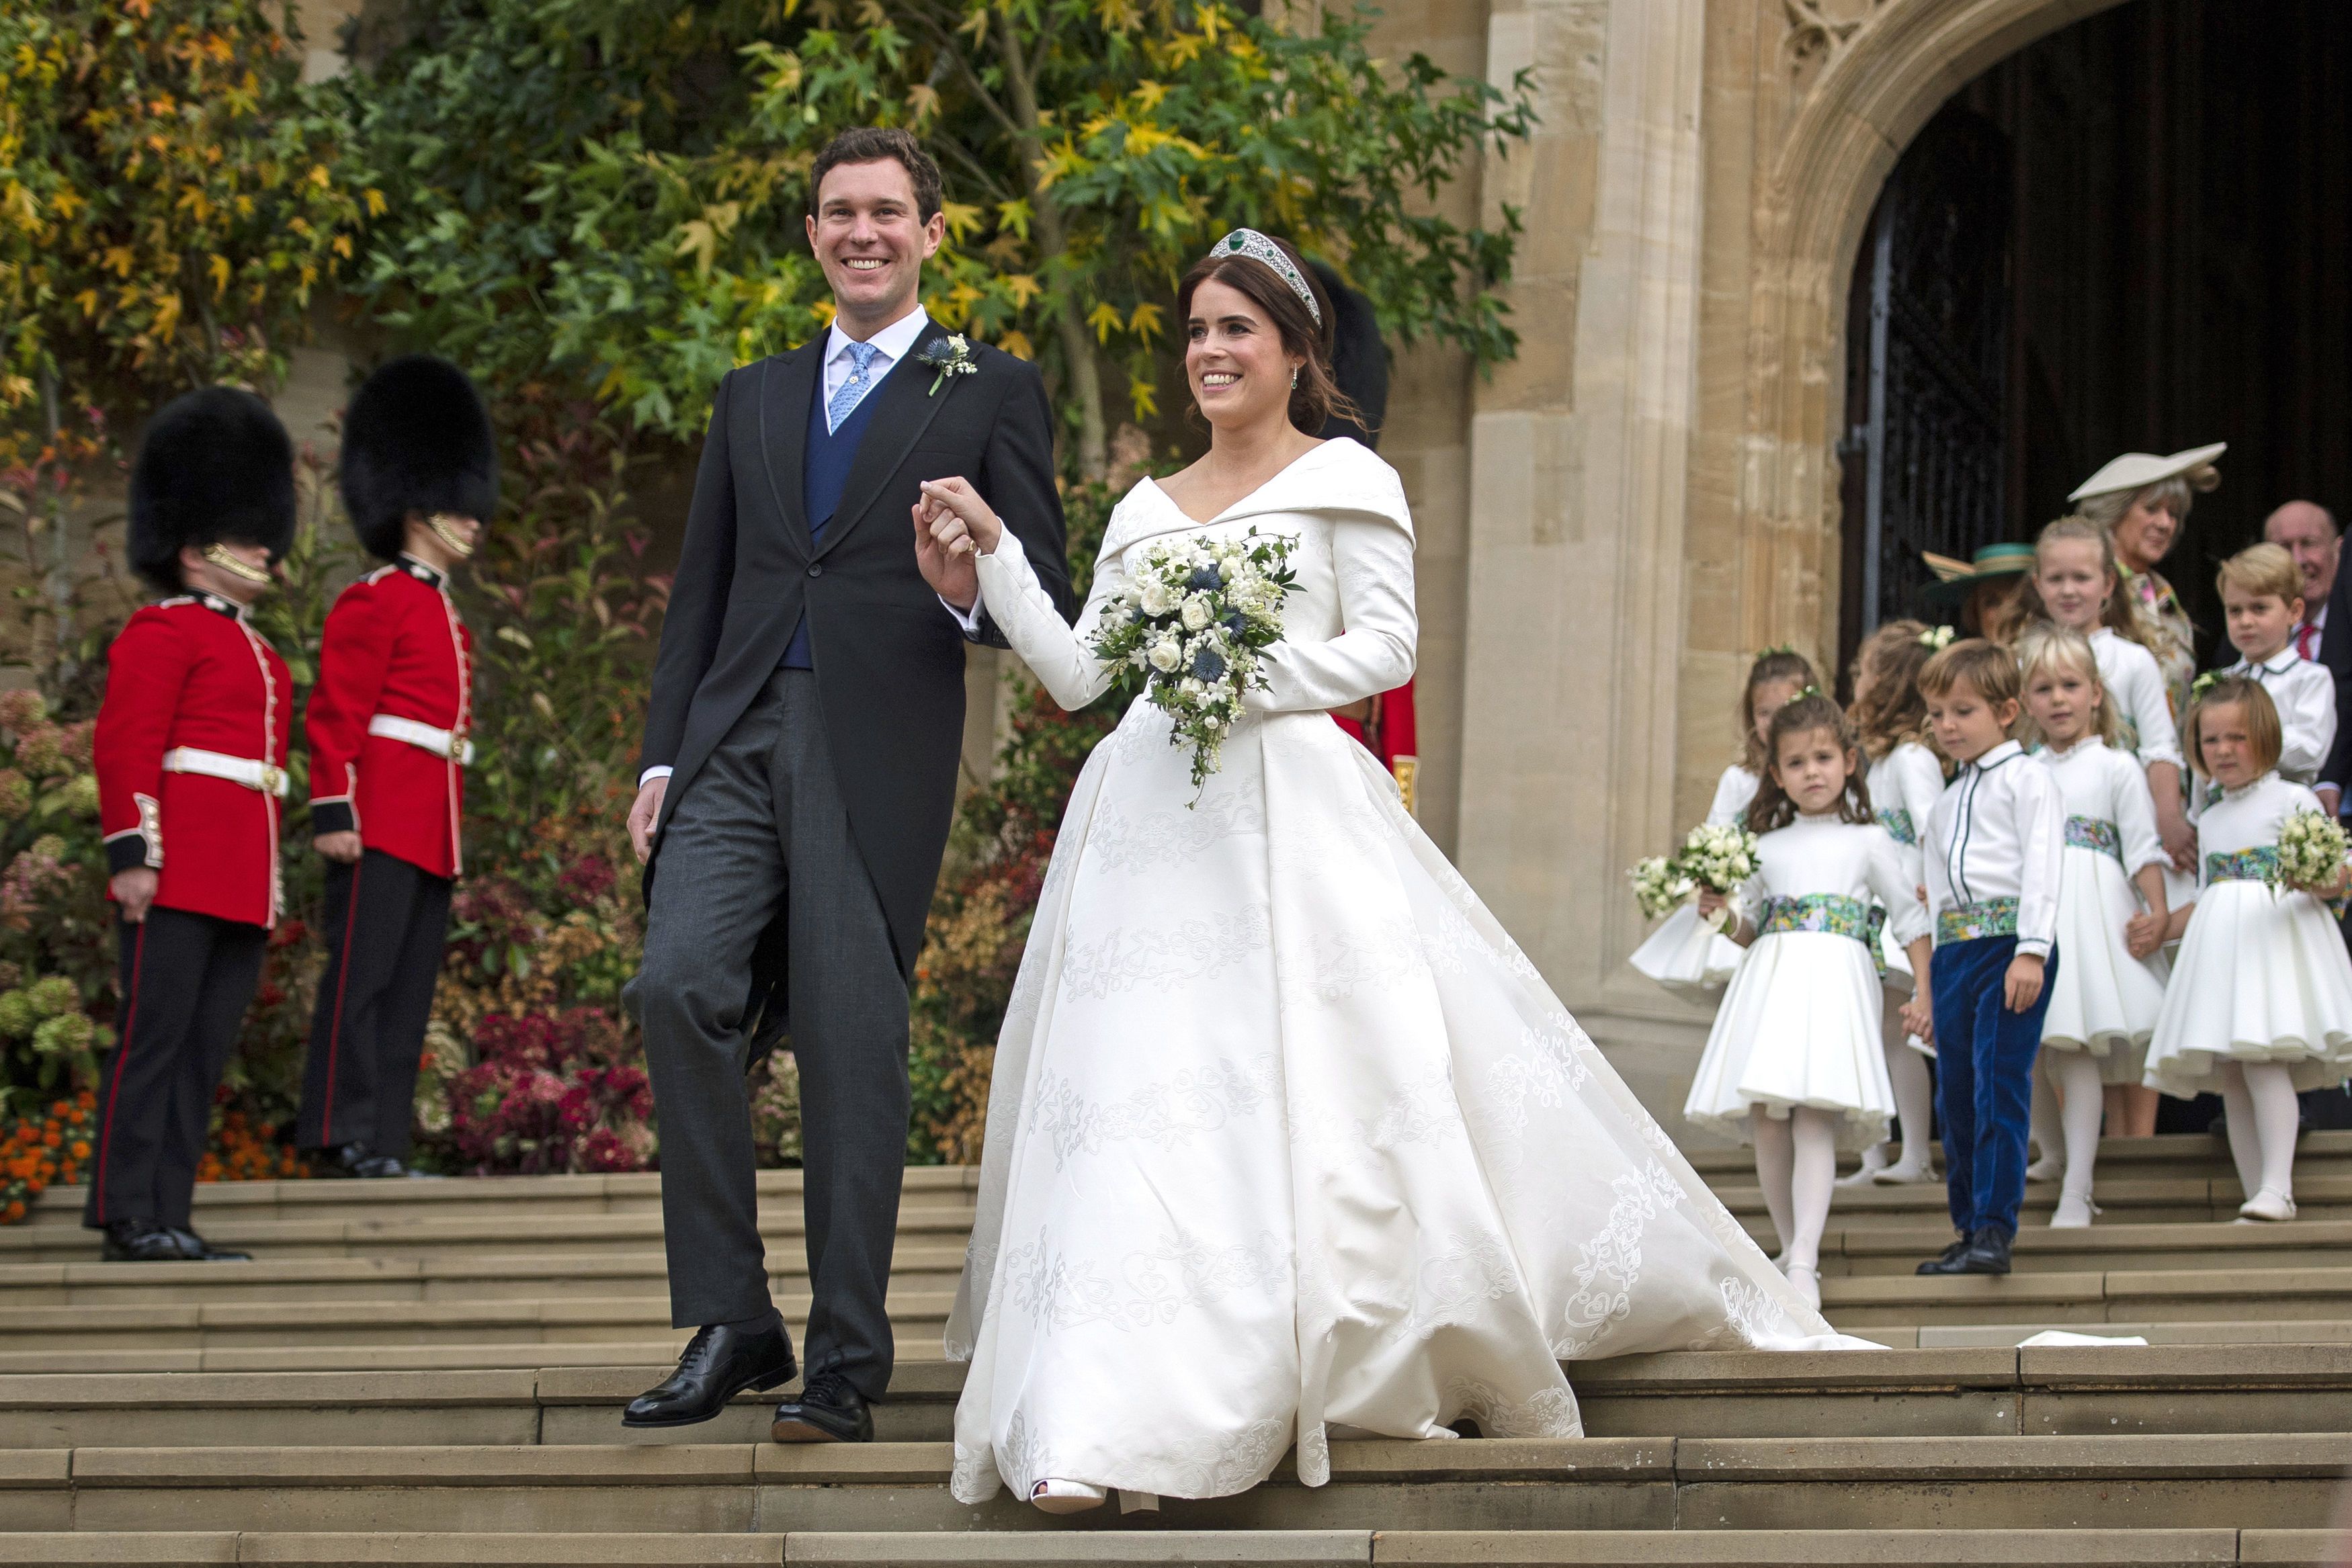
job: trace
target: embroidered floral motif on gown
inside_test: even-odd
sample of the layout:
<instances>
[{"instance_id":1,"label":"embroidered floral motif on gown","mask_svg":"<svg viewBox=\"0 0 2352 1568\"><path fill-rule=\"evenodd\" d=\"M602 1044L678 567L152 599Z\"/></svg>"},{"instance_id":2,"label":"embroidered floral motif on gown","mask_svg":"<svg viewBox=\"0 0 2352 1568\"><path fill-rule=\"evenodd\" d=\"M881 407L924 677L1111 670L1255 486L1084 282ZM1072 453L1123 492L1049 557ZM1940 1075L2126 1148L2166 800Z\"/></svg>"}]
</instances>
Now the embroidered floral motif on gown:
<instances>
[{"instance_id":1,"label":"embroidered floral motif on gown","mask_svg":"<svg viewBox=\"0 0 2352 1568\"><path fill-rule=\"evenodd\" d=\"M1402 1437L1442 1437L1465 1414L1494 1436L1577 1435L1577 1405L1558 1360L1694 1346L1849 1346L1796 1296L1691 1170L1464 882L1401 808L1391 781L1326 710L1400 684L1412 671L1415 634L1410 520L1395 473L1355 442L1321 445L1209 526L1193 524L1148 479L1114 513L1081 629L1124 584L1127 555L1173 532L1293 535L1298 580L1270 674L1197 800L1165 716L1139 701L1086 763L1068 804L999 1044L972 1243L946 1343L971 1366L956 1419L953 1493L968 1503L1049 1477L1183 1497L1225 1496L1260 1483L1295 1441L1303 1481L1328 1479L1328 1424ZM1075 707L1102 693L1109 677L1053 610L1010 535L980 570L989 612L1059 702Z\"/></svg>"}]
</instances>

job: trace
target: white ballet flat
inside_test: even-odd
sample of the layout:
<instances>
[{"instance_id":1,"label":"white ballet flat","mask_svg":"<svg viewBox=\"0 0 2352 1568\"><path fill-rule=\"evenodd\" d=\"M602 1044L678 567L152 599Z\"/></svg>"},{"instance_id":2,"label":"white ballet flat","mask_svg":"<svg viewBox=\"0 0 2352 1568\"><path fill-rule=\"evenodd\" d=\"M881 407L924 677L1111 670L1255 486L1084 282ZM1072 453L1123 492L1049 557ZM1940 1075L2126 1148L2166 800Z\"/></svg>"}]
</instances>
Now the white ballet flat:
<instances>
[{"instance_id":1,"label":"white ballet flat","mask_svg":"<svg viewBox=\"0 0 2352 1568\"><path fill-rule=\"evenodd\" d=\"M1899 1161L1872 1174L1872 1180L1878 1185L1895 1185L1935 1182L1938 1179L1931 1166L1924 1161L1917 1164Z\"/></svg>"},{"instance_id":2,"label":"white ballet flat","mask_svg":"<svg viewBox=\"0 0 2352 1568\"><path fill-rule=\"evenodd\" d=\"M2050 1222L2050 1228L2087 1228L2092 1223L2093 1217L2104 1211L2087 1195L2069 1190L2063 1193Z\"/></svg>"},{"instance_id":3,"label":"white ballet flat","mask_svg":"<svg viewBox=\"0 0 2352 1568\"><path fill-rule=\"evenodd\" d=\"M1058 1515L1076 1514L1101 1507L1108 1500L1106 1489L1081 1482L1049 1478L1036 1481L1029 1500L1041 1512Z\"/></svg>"},{"instance_id":4,"label":"white ballet flat","mask_svg":"<svg viewBox=\"0 0 2352 1568\"><path fill-rule=\"evenodd\" d=\"M1819 1311L1822 1300L1820 1276L1816 1268L1792 1263L1787 1267L1786 1276L1791 1285L1812 1309Z\"/></svg>"},{"instance_id":5,"label":"white ballet flat","mask_svg":"<svg viewBox=\"0 0 2352 1568\"><path fill-rule=\"evenodd\" d=\"M2265 1186L2240 1207L2240 1218L2251 1221L2281 1222L2294 1220L2298 1210L2293 1198Z\"/></svg>"},{"instance_id":6,"label":"white ballet flat","mask_svg":"<svg viewBox=\"0 0 2352 1568\"><path fill-rule=\"evenodd\" d=\"M2064 1173L2064 1164L2062 1158L2053 1155L2046 1155L2028 1165L2024 1174L2028 1182L2045 1182L2061 1180Z\"/></svg>"},{"instance_id":7,"label":"white ballet flat","mask_svg":"<svg viewBox=\"0 0 2352 1568\"><path fill-rule=\"evenodd\" d=\"M1852 1187L1864 1186L1872 1182L1879 1172L1887 1168L1890 1163L1885 1152L1885 1145L1875 1145L1863 1150L1860 1166L1854 1171L1836 1179L1834 1186L1841 1187Z\"/></svg>"}]
</instances>

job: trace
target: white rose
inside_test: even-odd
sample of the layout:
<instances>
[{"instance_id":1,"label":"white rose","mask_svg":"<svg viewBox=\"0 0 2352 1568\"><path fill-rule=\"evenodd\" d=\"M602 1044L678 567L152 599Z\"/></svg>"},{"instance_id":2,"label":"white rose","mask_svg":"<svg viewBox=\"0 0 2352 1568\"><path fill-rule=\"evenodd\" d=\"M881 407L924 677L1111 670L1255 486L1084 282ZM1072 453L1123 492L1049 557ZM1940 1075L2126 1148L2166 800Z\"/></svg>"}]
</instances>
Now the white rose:
<instances>
[{"instance_id":1,"label":"white rose","mask_svg":"<svg viewBox=\"0 0 2352 1568\"><path fill-rule=\"evenodd\" d=\"M1232 581L1239 573L1242 569L1242 562L1236 559L1229 557L1219 563L1220 576L1228 582Z\"/></svg>"},{"instance_id":2,"label":"white rose","mask_svg":"<svg viewBox=\"0 0 2352 1568\"><path fill-rule=\"evenodd\" d=\"M1163 673L1173 672L1181 658L1181 649L1174 638L1163 638L1152 646L1149 653L1150 664L1156 669Z\"/></svg>"},{"instance_id":3,"label":"white rose","mask_svg":"<svg viewBox=\"0 0 2352 1568\"><path fill-rule=\"evenodd\" d=\"M1200 598L1191 598L1183 603L1181 619L1187 631L1199 632L1210 625L1211 611L1205 601Z\"/></svg>"},{"instance_id":4,"label":"white rose","mask_svg":"<svg viewBox=\"0 0 2352 1568\"><path fill-rule=\"evenodd\" d=\"M1166 614L1176 608L1176 598L1173 591L1162 582L1154 580L1145 585L1139 601L1145 614L1156 617Z\"/></svg>"}]
</instances>

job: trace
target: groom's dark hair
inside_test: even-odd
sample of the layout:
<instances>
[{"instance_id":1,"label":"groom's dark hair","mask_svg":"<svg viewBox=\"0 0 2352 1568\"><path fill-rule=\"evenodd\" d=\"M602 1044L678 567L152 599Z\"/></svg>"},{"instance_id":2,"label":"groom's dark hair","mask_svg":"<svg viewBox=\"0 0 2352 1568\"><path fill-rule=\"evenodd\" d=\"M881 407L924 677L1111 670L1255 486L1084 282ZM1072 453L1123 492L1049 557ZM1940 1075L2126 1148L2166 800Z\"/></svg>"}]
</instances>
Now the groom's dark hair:
<instances>
[{"instance_id":1,"label":"groom's dark hair","mask_svg":"<svg viewBox=\"0 0 2352 1568\"><path fill-rule=\"evenodd\" d=\"M862 127L843 131L830 140L815 157L810 172L807 188L807 210L812 218L817 214L820 191L824 175L837 166L895 160L906 170L912 186L919 221L926 223L942 209L942 182L939 167L910 133L895 128Z\"/></svg>"}]
</instances>

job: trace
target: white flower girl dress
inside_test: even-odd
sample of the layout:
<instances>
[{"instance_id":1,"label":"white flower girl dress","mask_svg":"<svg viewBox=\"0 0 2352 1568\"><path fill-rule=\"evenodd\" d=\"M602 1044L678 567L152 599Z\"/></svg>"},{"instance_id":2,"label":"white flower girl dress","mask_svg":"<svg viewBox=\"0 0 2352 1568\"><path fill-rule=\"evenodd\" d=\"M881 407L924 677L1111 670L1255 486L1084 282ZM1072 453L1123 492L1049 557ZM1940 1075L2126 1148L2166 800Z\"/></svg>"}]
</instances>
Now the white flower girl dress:
<instances>
[{"instance_id":1,"label":"white flower girl dress","mask_svg":"<svg viewBox=\"0 0 2352 1568\"><path fill-rule=\"evenodd\" d=\"M1066 708L1094 701L1111 683L1087 640L1140 547L1174 533L1290 535L1298 581L1269 671L1198 800L1166 715L1139 700L1085 764L1066 809L997 1051L974 1236L947 1336L949 1355L971 1364L956 1421L952 1492L967 1503L1046 1479L1192 1498L1233 1494L1262 1482L1295 1441L1301 1480L1327 1480L1328 1428L1433 1439L1468 1415L1490 1436L1576 1436L1579 1410L1559 1361L1671 1348L1851 1345L1802 1302L1694 1173L1459 875L1403 811L1389 777L1326 711L1401 684L1412 672L1416 634L1411 521L1394 470L1344 438L1319 446L1209 524L1195 523L1148 478L1115 511L1077 632L1059 619L1010 534L978 567L988 612Z\"/></svg>"}]
</instances>

